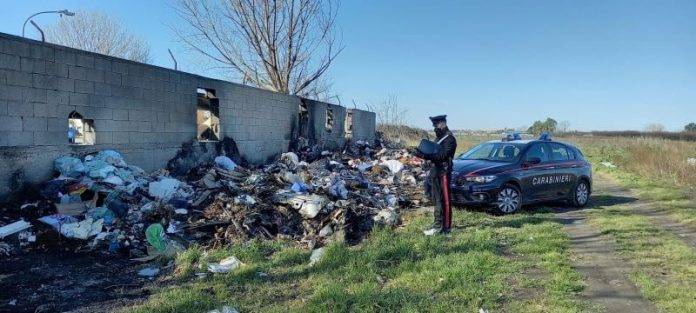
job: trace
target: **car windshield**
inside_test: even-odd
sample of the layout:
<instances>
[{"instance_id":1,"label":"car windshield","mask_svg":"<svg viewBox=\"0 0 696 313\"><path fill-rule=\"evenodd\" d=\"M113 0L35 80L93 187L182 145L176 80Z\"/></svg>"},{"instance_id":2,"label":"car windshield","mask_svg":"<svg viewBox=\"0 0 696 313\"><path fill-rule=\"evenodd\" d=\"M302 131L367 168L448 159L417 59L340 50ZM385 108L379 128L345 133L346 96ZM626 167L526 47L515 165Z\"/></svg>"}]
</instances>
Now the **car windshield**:
<instances>
[{"instance_id":1,"label":"car windshield","mask_svg":"<svg viewBox=\"0 0 696 313\"><path fill-rule=\"evenodd\" d=\"M503 162L510 162L508 163L516 162L519 158L520 153L524 144L505 142L488 142L477 145L466 152L460 155L458 159L469 160L483 160Z\"/></svg>"}]
</instances>

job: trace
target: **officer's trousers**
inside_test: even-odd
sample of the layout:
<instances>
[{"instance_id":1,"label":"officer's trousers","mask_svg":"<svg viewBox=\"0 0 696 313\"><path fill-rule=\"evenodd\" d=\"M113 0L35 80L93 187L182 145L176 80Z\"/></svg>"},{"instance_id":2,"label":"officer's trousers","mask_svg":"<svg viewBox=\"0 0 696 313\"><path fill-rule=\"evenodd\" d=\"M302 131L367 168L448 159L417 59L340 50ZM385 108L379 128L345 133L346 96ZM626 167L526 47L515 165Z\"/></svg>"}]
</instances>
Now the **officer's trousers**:
<instances>
[{"instance_id":1,"label":"officer's trousers","mask_svg":"<svg viewBox=\"0 0 696 313\"><path fill-rule=\"evenodd\" d=\"M449 184L451 175L448 173L443 173L439 174L435 171L431 171L430 175L431 193L434 206L434 222L435 226L439 226L444 231L449 231L451 227L452 213L450 191Z\"/></svg>"}]
</instances>

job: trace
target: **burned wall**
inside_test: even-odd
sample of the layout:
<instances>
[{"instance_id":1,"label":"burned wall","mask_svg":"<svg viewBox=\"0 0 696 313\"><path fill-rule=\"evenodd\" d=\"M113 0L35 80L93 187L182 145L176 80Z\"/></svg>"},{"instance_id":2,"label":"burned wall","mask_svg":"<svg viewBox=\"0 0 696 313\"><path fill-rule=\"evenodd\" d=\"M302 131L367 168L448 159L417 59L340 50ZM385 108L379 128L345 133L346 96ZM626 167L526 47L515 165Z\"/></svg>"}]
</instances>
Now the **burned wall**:
<instances>
[{"instance_id":1,"label":"burned wall","mask_svg":"<svg viewBox=\"0 0 696 313\"><path fill-rule=\"evenodd\" d=\"M20 186L36 184L52 176L52 160L63 154L83 155L105 149L114 149L120 152L128 162L148 170L163 168L170 164L190 164L197 160L204 160L226 149L221 149L221 142L233 142L238 155L234 157L252 164L261 164L278 154L286 151L297 132L300 98L172 70L0 33L0 197L16 190ZM315 101L309 101L317 112L308 121L316 131L314 137L318 143L328 147L342 146L344 108ZM197 140L197 92L198 88L213 89L219 101L220 141L202 142ZM74 111L94 125L96 139L93 145L75 145L68 141L68 116ZM325 110L332 107L334 118L334 126L330 133L325 130ZM185 154L178 162L169 162Z\"/></svg>"},{"instance_id":2,"label":"burned wall","mask_svg":"<svg viewBox=\"0 0 696 313\"><path fill-rule=\"evenodd\" d=\"M307 99L303 99L309 112L309 143L318 145L323 149L334 149L341 148L345 142L345 132L344 132L346 112L346 108L341 106L326 103Z\"/></svg>"},{"instance_id":3,"label":"burned wall","mask_svg":"<svg viewBox=\"0 0 696 313\"><path fill-rule=\"evenodd\" d=\"M374 112L372 112L356 109L349 109L352 114L352 140L366 140L370 141L374 140L376 128L376 116Z\"/></svg>"}]
</instances>

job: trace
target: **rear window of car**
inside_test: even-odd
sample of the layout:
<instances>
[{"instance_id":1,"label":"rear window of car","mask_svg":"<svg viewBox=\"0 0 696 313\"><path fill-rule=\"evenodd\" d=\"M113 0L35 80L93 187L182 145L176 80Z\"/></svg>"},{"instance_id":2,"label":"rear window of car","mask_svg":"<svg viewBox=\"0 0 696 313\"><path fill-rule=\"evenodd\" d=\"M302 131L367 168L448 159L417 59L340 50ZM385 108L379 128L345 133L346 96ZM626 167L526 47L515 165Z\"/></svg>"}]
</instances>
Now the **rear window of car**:
<instances>
[{"instance_id":1,"label":"rear window of car","mask_svg":"<svg viewBox=\"0 0 696 313\"><path fill-rule=\"evenodd\" d=\"M569 154L569 149L565 146L561 144L555 143L550 143L551 153L551 157L553 161L566 161L571 159L570 155Z\"/></svg>"}]
</instances>

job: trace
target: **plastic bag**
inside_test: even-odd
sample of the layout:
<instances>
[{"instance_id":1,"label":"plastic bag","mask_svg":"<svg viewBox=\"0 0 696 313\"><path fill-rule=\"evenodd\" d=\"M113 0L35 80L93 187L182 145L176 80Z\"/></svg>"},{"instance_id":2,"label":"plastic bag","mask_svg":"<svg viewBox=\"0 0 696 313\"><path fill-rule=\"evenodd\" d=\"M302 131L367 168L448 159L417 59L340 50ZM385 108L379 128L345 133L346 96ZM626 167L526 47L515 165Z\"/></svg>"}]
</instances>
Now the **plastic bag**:
<instances>
[{"instance_id":1,"label":"plastic bag","mask_svg":"<svg viewBox=\"0 0 696 313\"><path fill-rule=\"evenodd\" d=\"M81 176L86 170L84 165L81 160L73 157L68 156L64 156L58 158L54 160L54 169L61 173L62 176L71 177L75 178Z\"/></svg>"}]
</instances>

